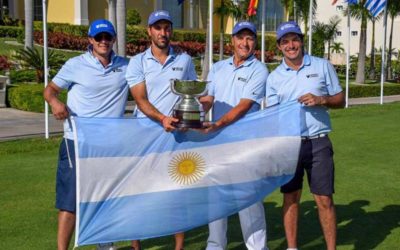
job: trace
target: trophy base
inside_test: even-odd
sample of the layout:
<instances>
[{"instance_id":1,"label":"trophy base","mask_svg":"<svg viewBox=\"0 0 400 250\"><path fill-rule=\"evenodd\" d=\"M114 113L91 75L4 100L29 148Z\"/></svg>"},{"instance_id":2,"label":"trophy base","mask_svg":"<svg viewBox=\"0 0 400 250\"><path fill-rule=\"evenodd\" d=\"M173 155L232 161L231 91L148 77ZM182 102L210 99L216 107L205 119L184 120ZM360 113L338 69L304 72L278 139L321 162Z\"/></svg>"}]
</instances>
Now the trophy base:
<instances>
[{"instance_id":1,"label":"trophy base","mask_svg":"<svg viewBox=\"0 0 400 250\"><path fill-rule=\"evenodd\" d=\"M203 128L203 127L202 123L199 123L195 122L197 123L193 122L187 121L185 122L173 123L174 126L178 128L195 128L199 129Z\"/></svg>"},{"instance_id":2,"label":"trophy base","mask_svg":"<svg viewBox=\"0 0 400 250\"><path fill-rule=\"evenodd\" d=\"M173 123L174 126L178 128L199 128L197 129L203 128L204 114L204 112L192 111L186 111L174 110L173 115L175 118L179 119L179 122L175 123Z\"/></svg>"}]
</instances>

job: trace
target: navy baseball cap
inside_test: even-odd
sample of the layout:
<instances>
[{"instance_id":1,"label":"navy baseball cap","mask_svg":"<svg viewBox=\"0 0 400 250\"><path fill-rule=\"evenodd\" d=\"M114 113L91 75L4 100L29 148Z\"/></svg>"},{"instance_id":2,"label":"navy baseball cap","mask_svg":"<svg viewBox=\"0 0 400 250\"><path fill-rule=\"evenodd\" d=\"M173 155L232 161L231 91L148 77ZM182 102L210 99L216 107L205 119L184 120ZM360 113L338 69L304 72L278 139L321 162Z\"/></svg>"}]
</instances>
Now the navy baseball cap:
<instances>
[{"instance_id":1,"label":"navy baseball cap","mask_svg":"<svg viewBox=\"0 0 400 250\"><path fill-rule=\"evenodd\" d=\"M88 31L88 35L89 37L93 37L100 33L104 32L108 33L114 37L116 36L116 33L114 28L111 22L107 20L103 19L99 19L94 21L93 21L90 26Z\"/></svg>"},{"instance_id":2,"label":"navy baseball cap","mask_svg":"<svg viewBox=\"0 0 400 250\"><path fill-rule=\"evenodd\" d=\"M234 27L232 32L232 36L236 35L236 34L245 29L247 29L251 31L256 37L257 35L257 33L255 25L253 23L246 21L239 21Z\"/></svg>"},{"instance_id":3,"label":"navy baseball cap","mask_svg":"<svg viewBox=\"0 0 400 250\"><path fill-rule=\"evenodd\" d=\"M168 11L162 10L158 10L151 13L148 19L148 26L150 26L157 22L161 20L165 20L171 22L169 23L173 24L172 19Z\"/></svg>"},{"instance_id":4,"label":"navy baseball cap","mask_svg":"<svg viewBox=\"0 0 400 250\"><path fill-rule=\"evenodd\" d=\"M277 40L279 40L285 35L289 33L294 33L302 36L303 34L298 24L294 21L290 21L282 23L278 26L276 33L277 36Z\"/></svg>"}]
</instances>

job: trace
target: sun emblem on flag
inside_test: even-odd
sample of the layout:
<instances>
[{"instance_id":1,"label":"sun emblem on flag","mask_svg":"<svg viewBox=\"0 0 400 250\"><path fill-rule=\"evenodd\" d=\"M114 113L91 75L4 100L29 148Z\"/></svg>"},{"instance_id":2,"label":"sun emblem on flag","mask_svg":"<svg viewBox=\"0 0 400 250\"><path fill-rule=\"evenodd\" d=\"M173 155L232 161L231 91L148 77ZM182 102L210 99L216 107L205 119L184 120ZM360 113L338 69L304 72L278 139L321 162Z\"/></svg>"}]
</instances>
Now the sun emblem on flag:
<instances>
[{"instance_id":1,"label":"sun emblem on flag","mask_svg":"<svg viewBox=\"0 0 400 250\"><path fill-rule=\"evenodd\" d=\"M197 153L193 152L184 152L179 154L178 154L173 157L169 164L169 168L168 172L172 180L182 185L188 185L193 184L200 180L204 176L205 170L205 162L201 155Z\"/></svg>"}]
</instances>

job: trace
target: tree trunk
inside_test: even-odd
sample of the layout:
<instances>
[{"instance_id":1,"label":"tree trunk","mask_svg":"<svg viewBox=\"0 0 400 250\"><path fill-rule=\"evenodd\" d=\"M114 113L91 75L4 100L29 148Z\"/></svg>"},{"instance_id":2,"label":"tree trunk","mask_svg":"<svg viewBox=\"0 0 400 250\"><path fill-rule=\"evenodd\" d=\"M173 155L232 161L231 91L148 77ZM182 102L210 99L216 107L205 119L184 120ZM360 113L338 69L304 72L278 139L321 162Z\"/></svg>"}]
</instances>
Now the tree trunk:
<instances>
[{"instance_id":1,"label":"tree trunk","mask_svg":"<svg viewBox=\"0 0 400 250\"><path fill-rule=\"evenodd\" d=\"M220 47L219 56L219 60L223 60L224 50L224 33L221 32L220 34L219 49Z\"/></svg>"},{"instance_id":2,"label":"tree trunk","mask_svg":"<svg viewBox=\"0 0 400 250\"><path fill-rule=\"evenodd\" d=\"M43 83L44 81L44 70L42 69L36 69L36 82L39 83Z\"/></svg>"},{"instance_id":3,"label":"tree trunk","mask_svg":"<svg viewBox=\"0 0 400 250\"><path fill-rule=\"evenodd\" d=\"M389 44L387 60L386 75L386 79L391 79L393 78L392 73L392 65L391 61L392 53L392 48L393 30L394 16L391 15L391 20L392 20L391 24L389 40Z\"/></svg>"},{"instance_id":4,"label":"tree trunk","mask_svg":"<svg viewBox=\"0 0 400 250\"><path fill-rule=\"evenodd\" d=\"M220 22L220 31L219 48L219 60L221 60L223 59L223 55L224 39L224 14L221 14L224 12L225 4L224 0L221 0L221 4L220 9L221 7Z\"/></svg>"},{"instance_id":5,"label":"tree trunk","mask_svg":"<svg viewBox=\"0 0 400 250\"><path fill-rule=\"evenodd\" d=\"M356 80L357 83L365 84L365 69L366 49L366 38L367 22L367 18L365 14L362 15L361 24L360 34L359 47L359 51L357 67Z\"/></svg>"},{"instance_id":6,"label":"tree trunk","mask_svg":"<svg viewBox=\"0 0 400 250\"><path fill-rule=\"evenodd\" d=\"M116 18L116 0L108 0L108 12L109 18L108 16L109 21L113 24L114 28L117 29ZM118 50L118 48L117 43L118 42L114 43L113 49L116 53Z\"/></svg>"},{"instance_id":7,"label":"tree trunk","mask_svg":"<svg viewBox=\"0 0 400 250\"><path fill-rule=\"evenodd\" d=\"M224 15L221 15L220 20L220 30L219 53L219 60L222 60L223 59L224 45Z\"/></svg>"},{"instance_id":8,"label":"tree trunk","mask_svg":"<svg viewBox=\"0 0 400 250\"><path fill-rule=\"evenodd\" d=\"M372 33L371 46L370 63L369 79L375 80L374 79L376 78L375 61L375 19L373 19L372 22Z\"/></svg>"},{"instance_id":9,"label":"tree trunk","mask_svg":"<svg viewBox=\"0 0 400 250\"><path fill-rule=\"evenodd\" d=\"M3 20L3 0L0 0L0 20Z\"/></svg>"},{"instance_id":10,"label":"tree trunk","mask_svg":"<svg viewBox=\"0 0 400 250\"><path fill-rule=\"evenodd\" d=\"M309 24L308 17L309 16L305 17L304 18L304 37L308 37Z\"/></svg>"},{"instance_id":11,"label":"tree trunk","mask_svg":"<svg viewBox=\"0 0 400 250\"><path fill-rule=\"evenodd\" d=\"M332 41L328 40L328 59L327 57L328 61L330 61L330 54L331 42Z\"/></svg>"},{"instance_id":12,"label":"tree trunk","mask_svg":"<svg viewBox=\"0 0 400 250\"><path fill-rule=\"evenodd\" d=\"M34 17L33 12L33 0L24 0L25 12L25 48L33 48L33 21Z\"/></svg>"},{"instance_id":13,"label":"tree trunk","mask_svg":"<svg viewBox=\"0 0 400 250\"><path fill-rule=\"evenodd\" d=\"M116 5L116 10L117 30L117 34L118 40L117 38L118 46L118 54L121 56L125 57L126 55L126 0L117 0Z\"/></svg>"}]
</instances>

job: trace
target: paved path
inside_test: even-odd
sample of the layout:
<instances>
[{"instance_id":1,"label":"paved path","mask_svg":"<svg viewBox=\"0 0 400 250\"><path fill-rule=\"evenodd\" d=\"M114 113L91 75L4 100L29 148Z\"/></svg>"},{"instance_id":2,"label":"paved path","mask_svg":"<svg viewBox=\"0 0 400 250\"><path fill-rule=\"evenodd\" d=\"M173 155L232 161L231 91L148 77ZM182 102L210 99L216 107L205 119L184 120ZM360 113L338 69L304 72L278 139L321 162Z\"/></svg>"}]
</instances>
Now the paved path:
<instances>
[{"instance_id":1,"label":"paved path","mask_svg":"<svg viewBox=\"0 0 400 250\"><path fill-rule=\"evenodd\" d=\"M0 141L15 140L15 139L45 136L45 114L22 111L10 108L0 108ZM53 135L56 134L62 134L63 129L62 126L62 122L55 120L52 115L49 115L49 133ZM349 105L372 104L377 104L381 101L379 97L373 97L369 98L355 98L349 100ZM400 95L393 96L388 96L384 97L384 103L400 101ZM128 102L127 110L128 114L132 112L134 106L132 102Z\"/></svg>"},{"instance_id":2,"label":"paved path","mask_svg":"<svg viewBox=\"0 0 400 250\"><path fill-rule=\"evenodd\" d=\"M353 105L370 104L379 104L380 102L380 97L367 97L365 98L353 98L349 99L349 105ZM384 96L383 98L383 102L386 103L395 102L400 101L400 95L395 95L391 96Z\"/></svg>"},{"instance_id":3,"label":"paved path","mask_svg":"<svg viewBox=\"0 0 400 250\"><path fill-rule=\"evenodd\" d=\"M45 136L45 115L42 113L37 113L29 112L18 110L11 108L0 108L0 141L11 140L15 139L32 137L39 136ZM61 121L58 121L50 115L49 118L49 133L54 134L61 134L63 130Z\"/></svg>"}]
</instances>

